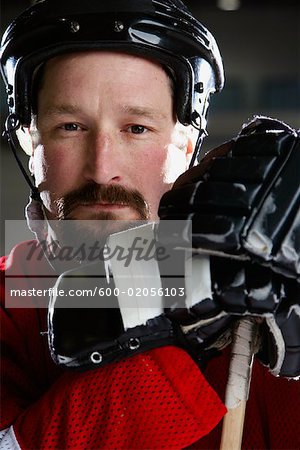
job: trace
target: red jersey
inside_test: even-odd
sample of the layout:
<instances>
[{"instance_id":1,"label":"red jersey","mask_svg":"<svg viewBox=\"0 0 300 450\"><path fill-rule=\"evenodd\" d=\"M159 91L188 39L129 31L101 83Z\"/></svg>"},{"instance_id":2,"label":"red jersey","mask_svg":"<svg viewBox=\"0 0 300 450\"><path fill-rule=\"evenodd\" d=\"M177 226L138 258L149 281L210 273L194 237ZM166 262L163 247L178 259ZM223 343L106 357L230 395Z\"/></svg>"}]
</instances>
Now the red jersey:
<instances>
[{"instance_id":1,"label":"red jersey","mask_svg":"<svg viewBox=\"0 0 300 450\"><path fill-rule=\"evenodd\" d=\"M26 247L24 242L13 250L6 262L6 294L4 286L5 277L3 270L6 259L2 259L2 281L1 285L2 313L2 371L1 378L2 409L1 428L10 430L21 449L181 449L185 448L218 449L220 440L221 420L226 411L224 406L216 392L223 398L227 380L228 362L228 352L210 361L204 375L192 359L181 349L170 346L152 350L97 369L83 372L63 370L54 364L50 356L47 339L47 298L26 298L26 308L5 307L5 300L10 298L9 290L13 284L28 292L34 287L38 289L39 275L49 270L48 282L43 279L43 289L49 282L49 287L54 286L55 280L46 261L27 260L24 256ZM300 449L300 383L274 377L259 363L255 363L249 401L247 405L243 445L244 449ZM36 274L33 279L26 274Z\"/></svg>"}]
</instances>

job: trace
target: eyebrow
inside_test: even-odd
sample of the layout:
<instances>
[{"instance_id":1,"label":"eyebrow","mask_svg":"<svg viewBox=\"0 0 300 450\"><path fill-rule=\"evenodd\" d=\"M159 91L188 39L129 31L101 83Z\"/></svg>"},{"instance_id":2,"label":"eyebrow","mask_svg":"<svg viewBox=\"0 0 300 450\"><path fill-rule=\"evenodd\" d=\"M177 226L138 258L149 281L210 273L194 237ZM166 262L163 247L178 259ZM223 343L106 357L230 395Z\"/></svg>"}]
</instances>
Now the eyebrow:
<instances>
[{"instance_id":1,"label":"eyebrow","mask_svg":"<svg viewBox=\"0 0 300 450\"><path fill-rule=\"evenodd\" d=\"M157 118L161 119L165 119L167 118L166 114L162 113L158 110L146 107L137 106L125 105L122 108L123 112L130 115L149 118L150 119L157 119Z\"/></svg>"},{"instance_id":2,"label":"eyebrow","mask_svg":"<svg viewBox=\"0 0 300 450\"><path fill-rule=\"evenodd\" d=\"M68 114L72 114L77 113L80 111L80 107L76 105L62 104L57 105L49 106L44 112L44 114L49 115Z\"/></svg>"}]
</instances>

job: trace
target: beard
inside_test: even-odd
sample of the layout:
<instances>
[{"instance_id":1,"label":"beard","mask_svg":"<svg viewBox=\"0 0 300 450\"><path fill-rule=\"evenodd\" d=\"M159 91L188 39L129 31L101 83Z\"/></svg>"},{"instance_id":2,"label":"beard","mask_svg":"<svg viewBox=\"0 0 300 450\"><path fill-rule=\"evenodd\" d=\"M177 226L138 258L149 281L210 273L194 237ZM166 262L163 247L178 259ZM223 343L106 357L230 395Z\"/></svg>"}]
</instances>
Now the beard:
<instances>
[{"instance_id":1,"label":"beard","mask_svg":"<svg viewBox=\"0 0 300 450\"><path fill-rule=\"evenodd\" d=\"M150 220L150 212L149 207L142 194L135 190L130 190L118 185L99 185L95 183L89 183L89 184L68 193L55 201L57 213L56 220L51 221L51 228L53 232L52 241L57 243L60 253L62 248L72 248L72 253L78 255L80 249L84 249L84 253L87 254L87 249L94 248L104 248L107 238L111 234L141 225ZM113 211L90 211L87 220L80 219L76 213L78 207L93 205L100 203L114 205L119 205L130 208L133 212L136 219L122 220L118 218L118 214Z\"/></svg>"}]
</instances>

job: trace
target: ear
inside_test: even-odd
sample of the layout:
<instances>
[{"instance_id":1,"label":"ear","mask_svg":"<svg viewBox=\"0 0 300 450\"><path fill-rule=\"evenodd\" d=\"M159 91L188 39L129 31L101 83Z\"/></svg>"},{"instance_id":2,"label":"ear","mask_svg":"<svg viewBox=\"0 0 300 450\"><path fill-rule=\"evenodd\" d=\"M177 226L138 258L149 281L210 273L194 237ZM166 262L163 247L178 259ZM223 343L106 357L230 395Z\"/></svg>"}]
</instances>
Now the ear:
<instances>
[{"instance_id":1,"label":"ear","mask_svg":"<svg viewBox=\"0 0 300 450\"><path fill-rule=\"evenodd\" d=\"M187 169L189 166L190 162L193 155L194 149L194 143L191 137L190 138L189 136L188 141L186 148L186 153Z\"/></svg>"},{"instance_id":2,"label":"ear","mask_svg":"<svg viewBox=\"0 0 300 450\"><path fill-rule=\"evenodd\" d=\"M34 162L33 155L31 155L28 163L28 167L31 175L33 176L34 174Z\"/></svg>"},{"instance_id":3,"label":"ear","mask_svg":"<svg viewBox=\"0 0 300 450\"><path fill-rule=\"evenodd\" d=\"M28 132L30 136L31 144L31 151L30 155L33 155L36 147L37 147L38 143L38 139L39 135L36 124L36 117L33 117L33 118L30 125L28 129Z\"/></svg>"},{"instance_id":4,"label":"ear","mask_svg":"<svg viewBox=\"0 0 300 450\"><path fill-rule=\"evenodd\" d=\"M194 145L192 139L190 138L188 138L188 142L187 146L186 151L187 156L191 154L193 154L194 149Z\"/></svg>"},{"instance_id":5,"label":"ear","mask_svg":"<svg viewBox=\"0 0 300 450\"><path fill-rule=\"evenodd\" d=\"M24 127L20 127L16 132L17 137L20 144L20 145L25 152L26 154L30 156L33 152L33 145L31 135L29 129Z\"/></svg>"}]
</instances>

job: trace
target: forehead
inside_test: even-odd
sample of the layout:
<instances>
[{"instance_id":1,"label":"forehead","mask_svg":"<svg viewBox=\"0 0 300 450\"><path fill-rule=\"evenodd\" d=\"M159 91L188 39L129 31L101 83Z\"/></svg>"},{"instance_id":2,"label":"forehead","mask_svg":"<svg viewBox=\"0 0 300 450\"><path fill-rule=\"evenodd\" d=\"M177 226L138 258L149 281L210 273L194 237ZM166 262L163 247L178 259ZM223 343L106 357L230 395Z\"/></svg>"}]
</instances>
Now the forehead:
<instances>
[{"instance_id":1,"label":"forehead","mask_svg":"<svg viewBox=\"0 0 300 450\"><path fill-rule=\"evenodd\" d=\"M124 81L136 79L137 80L142 79L146 87L150 81L162 85L166 84L172 87L171 80L166 69L156 62L152 60L139 56L125 53L108 51L90 51L86 52L77 52L60 55L47 61L43 68L43 81L50 82L54 77L59 78L63 81L75 76L83 78L88 78L91 71L96 70L100 80L113 80L119 78L121 74Z\"/></svg>"},{"instance_id":2,"label":"forehead","mask_svg":"<svg viewBox=\"0 0 300 450\"><path fill-rule=\"evenodd\" d=\"M106 51L90 51L88 52L79 52L60 55L48 61L44 66L38 86L38 104L36 109L41 113L41 107L48 109L65 101L85 105L98 102L102 103L104 98L109 98L111 105L126 107L126 105L135 106L147 106L152 108L161 109L166 113L174 114L173 91L171 79L161 65L151 60L138 56L123 53Z\"/></svg>"}]
</instances>

